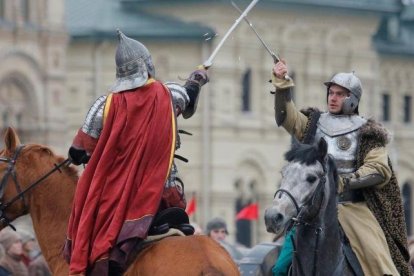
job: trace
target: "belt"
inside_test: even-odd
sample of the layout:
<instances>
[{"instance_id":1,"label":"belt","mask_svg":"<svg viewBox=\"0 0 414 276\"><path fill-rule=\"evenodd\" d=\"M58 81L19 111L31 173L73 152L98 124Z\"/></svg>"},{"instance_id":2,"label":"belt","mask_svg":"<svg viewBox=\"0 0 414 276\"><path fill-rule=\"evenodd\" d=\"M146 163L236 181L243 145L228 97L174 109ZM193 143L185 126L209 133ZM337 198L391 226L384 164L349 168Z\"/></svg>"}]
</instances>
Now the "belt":
<instances>
[{"instance_id":1,"label":"belt","mask_svg":"<svg viewBox=\"0 0 414 276\"><path fill-rule=\"evenodd\" d=\"M359 190L351 190L342 193L338 195L338 203L353 202L353 203L357 202L361 202L365 201L365 199L361 191Z\"/></svg>"}]
</instances>

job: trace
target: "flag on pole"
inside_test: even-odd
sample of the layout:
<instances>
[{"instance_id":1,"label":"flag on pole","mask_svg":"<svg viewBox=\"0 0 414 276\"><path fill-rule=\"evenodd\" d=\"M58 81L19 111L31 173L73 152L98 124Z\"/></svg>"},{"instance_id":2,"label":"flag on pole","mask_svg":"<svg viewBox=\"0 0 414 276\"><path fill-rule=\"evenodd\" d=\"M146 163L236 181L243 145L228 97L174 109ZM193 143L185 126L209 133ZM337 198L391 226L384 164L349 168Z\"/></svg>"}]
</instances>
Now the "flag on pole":
<instances>
[{"instance_id":1,"label":"flag on pole","mask_svg":"<svg viewBox=\"0 0 414 276\"><path fill-rule=\"evenodd\" d=\"M189 216L190 216L196 212L197 205L196 198L195 194L193 194L187 205L186 212L188 215Z\"/></svg>"},{"instance_id":2,"label":"flag on pole","mask_svg":"<svg viewBox=\"0 0 414 276\"><path fill-rule=\"evenodd\" d=\"M236 220L242 219L247 220L257 220L258 218L258 204L256 203L251 203L239 211L236 217Z\"/></svg>"}]
</instances>

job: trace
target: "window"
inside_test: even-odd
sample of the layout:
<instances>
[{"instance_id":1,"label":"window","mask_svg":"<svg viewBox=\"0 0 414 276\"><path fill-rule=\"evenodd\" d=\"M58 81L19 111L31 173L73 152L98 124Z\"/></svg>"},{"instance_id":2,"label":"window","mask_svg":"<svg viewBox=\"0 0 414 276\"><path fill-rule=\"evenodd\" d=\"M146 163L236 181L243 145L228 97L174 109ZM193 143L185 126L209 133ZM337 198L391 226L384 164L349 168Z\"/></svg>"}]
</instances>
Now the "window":
<instances>
[{"instance_id":1,"label":"window","mask_svg":"<svg viewBox=\"0 0 414 276\"><path fill-rule=\"evenodd\" d=\"M0 19L4 19L5 15L5 0L0 0Z\"/></svg>"},{"instance_id":2,"label":"window","mask_svg":"<svg viewBox=\"0 0 414 276\"><path fill-rule=\"evenodd\" d=\"M25 22L29 22L30 20L30 9L29 0L21 0L21 5L22 15Z\"/></svg>"},{"instance_id":3,"label":"window","mask_svg":"<svg viewBox=\"0 0 414 276\"><path fill-rule=\"evenodd\" d=\"M412 97L408 95L404 96L404 119L403 117L404 123L407 123L411 122L412 104Z\"/></svg>"},{"instance_id":4,"label":"window","mask_svg":"<svg viewBox=\"0 0 414 276\"><path fill-rule=\"evenodd\" d=\"M251 110L251 85L251 68L247 69L243 75L242 80L242 110L243 112L247 112Z\"/></svg>"},{"instance_id":5,"label":"window","mask_svg":"<svg viewBox=\"0 0 414 276\"><path fill-rule=\"evenodd\" d=\"M388 94L383 94L382 96L383 104L382 102L383 120L385 122L390 121L390 95Z\"/></svg>"}]
</instances>

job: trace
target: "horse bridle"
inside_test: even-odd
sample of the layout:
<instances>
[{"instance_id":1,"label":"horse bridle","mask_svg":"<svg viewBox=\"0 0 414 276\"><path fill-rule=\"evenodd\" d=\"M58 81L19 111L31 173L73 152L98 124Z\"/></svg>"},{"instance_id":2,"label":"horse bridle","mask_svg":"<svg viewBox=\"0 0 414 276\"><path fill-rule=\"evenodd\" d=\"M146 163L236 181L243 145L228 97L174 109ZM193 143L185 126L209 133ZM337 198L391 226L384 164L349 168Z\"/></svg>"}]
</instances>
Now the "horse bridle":
<instances>
[{"instance_id":1,"label":"horse bridle","mask_svg":"<svg viewBox=\"0 0 414 276\"><path fill-rule=\"evenodd\" d=\"M325 174L321 177L317 187L315 189L310 197L305 202L302 206L299 206L296 200L290 192L285 189L279 189L275 192L274 199L278 193L286 194L290 200L293 204L297 212L296 217L292 217L292 226L284 228L286 229L298 225L310 226L315 228L316 239L315 242L315 248L313 274L311 275L316 275L317 267L316 268L317 263L318 247L320 233L323 231L322 227L306 221L302 219L301 214L304 206L306 206L310 204L325 184L326 182L326 171L327 171L325 166L323 167ZM295 247L294 238L291 236L292 243L294 252L297 252ZM300 262L298 262L299 268L304 275L303 267Z\"/></svg>"},{"instance_id":2,"label":"horse bridle","mask_svg":"<svg viewBox=\"0 0 414 276\"><path fill-rule=\"evenodd\" d=\"M293 204L295 208L297 213L296 215L298 215L299 214L302 207L302 205L300 208L297 202L293 196L288 190L284 189L279 189L275 192L274 197L275 198L278 193L285 194L287 195L290 200Z\"/></svg>"},{"instance_id":3,"label":"horse bridle","mask_svg":"<svg viewBox=\"0 0 414 276\"><path fill-rule=\"evenodd\" d=\"M47 173L31 184L24 190L21 189L21 186L17 178L17 173L15 168L18 157L25 145L19 145L16 149L14 153L12 158L4 157L0 157L0 162L7 162L7 167L6 171L1 180L0 185L0 222L5 224L16 230L14 226L10 224L10 221L5 214L5 210L15 202L19 199L23 201L24 209L22 214L25 214L28 210L28 204L25 195L29 191L35 187L44 180L52 174L57 171L62 172L60 168L71 163L71 159L67 159L58 164L55 164L54 168ZM6 203L2 202L3 197L6 186L10 177L11 177L16 186L17 195L10 200Z\"/></svg>"}]
</instances>

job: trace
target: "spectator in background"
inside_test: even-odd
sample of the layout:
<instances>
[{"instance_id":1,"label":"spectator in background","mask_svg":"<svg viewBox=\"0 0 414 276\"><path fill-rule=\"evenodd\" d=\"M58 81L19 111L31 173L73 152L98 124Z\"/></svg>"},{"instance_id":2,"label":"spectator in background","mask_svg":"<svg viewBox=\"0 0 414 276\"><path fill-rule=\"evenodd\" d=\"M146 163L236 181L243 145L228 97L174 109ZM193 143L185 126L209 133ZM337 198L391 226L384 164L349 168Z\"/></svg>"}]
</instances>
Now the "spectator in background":
<instances>
[{"instance_id":1,"label":"spectator in background","mask_svg":"<svg viewBox=\"0 0 414 276\"><path fill-rule=\"evenodd\" d=\"M207 235L221 244L228 252L234 260L240 260L243 256L243 255L235 246L231 244L227 241L226 240L227 235L229 234L228 231L226 222L222 219L217 217L218 218L214 218L207 223L206 231Z\"/></svg>"},{"instance_id":2,"label":"spectator in background","mask_svg":"<svg viewBox=\"0 0 414 276\"><path fill-rule=\"evenodd\" d=\"M28 271L25 265L22 261L22 257L23 251L22 245L21 238L19 234L9 229L5 229L0 232L0 243L3 247L5 252L4 256L0 260L0 275L26 276L29 276Z\"/></svg>"},{"instance_id":3,"label":"spectator in background","mask_svg":"<svg viewBox=\"0 0 414 276\"><path fill-rule=\"evenodd\" d=\"M27 267L29 272L29 276L50 276L52 275L45 259L34 236L30 233L26 232L21 232L23 248L23 260Z\"/></svg>"},{"instance_id":4,"label":"spectator in background","mask_svg":"<svg viewBox=\"0 0 414 276\"><path fill-rule=\"evenodd\" d=\"M220 242L225 240L228 234L227 225L225 221L223 219L219 218L214 218L207 223L206 232L208 236L215 240Z\"/></svg>"}]
</instances>

